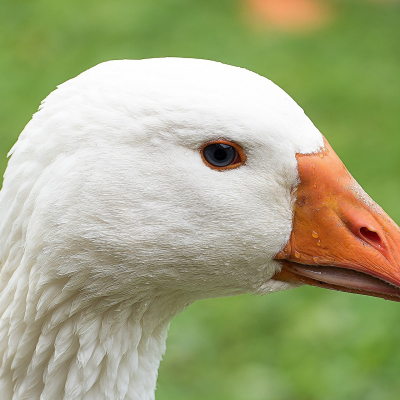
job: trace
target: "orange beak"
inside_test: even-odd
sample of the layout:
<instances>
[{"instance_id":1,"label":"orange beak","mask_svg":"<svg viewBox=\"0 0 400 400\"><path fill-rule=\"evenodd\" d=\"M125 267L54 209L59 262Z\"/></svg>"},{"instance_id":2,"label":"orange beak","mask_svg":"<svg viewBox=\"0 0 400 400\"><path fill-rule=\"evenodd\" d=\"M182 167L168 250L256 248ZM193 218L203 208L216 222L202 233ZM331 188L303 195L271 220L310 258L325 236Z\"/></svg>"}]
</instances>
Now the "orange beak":
<instances>
[{"instance_id":1,"label":"orange beak","mask_svg":"<svg viewBox=\"0 0 400 400\"><path fill-rule=\"evenodd\" d=\"M292 232L288 244L276 255L275 260L282 260L282 270L275 275L273 279L284 281L301 283L330 289L379 297L400 302L400 229L387 214L368 196L353 178L325 139L325 148L318 153L307 155L297 155L300 183L297 189Z\"/></svg>"}]
</instances>

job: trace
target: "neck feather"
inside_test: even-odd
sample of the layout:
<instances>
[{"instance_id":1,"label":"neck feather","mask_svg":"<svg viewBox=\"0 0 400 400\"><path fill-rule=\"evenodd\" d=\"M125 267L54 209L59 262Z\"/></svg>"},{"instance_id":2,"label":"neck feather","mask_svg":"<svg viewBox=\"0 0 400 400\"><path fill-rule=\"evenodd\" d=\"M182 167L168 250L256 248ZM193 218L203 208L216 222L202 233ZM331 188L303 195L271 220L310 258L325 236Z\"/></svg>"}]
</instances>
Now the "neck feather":
<instances>
[{"instance_id":1,"label":"neck feather","mask_svg":"<svg viewBox=\"0 0 400 400\"><path fill-rule=\"evenodd\" d=\"M78 252L64 244L70 251L65 274L60 269L64 260L62 253L56 251L56 245L45 247L41 231L31 219L37 194L33 188L35 179L27 179L25 175L34 174L36 170L29 163L24 170L8 168L3 189L0 193L0 235L3 239L0 243L0 397L5 400L36 399L46 400L63 399L121 399L144 400L153 399L159 363L165 350L165 343L169 324L173 317L184 309L189 302L182 300L184 296L171 293L161 295L165 290L147 284L147 277L131 282L120 290L113 291L113 275L88 278L85 274L92 266L84 263L80 274L75 265L81 261L76 259ZM36 233L35 240L28 241L28 223ZM98 280L102 283L98 286L83 285ZM107 271L106 265L100 271Z\"/></svg>"},{"instance_id":2,"label":"neck feather","mask_svg":"<svg viewBox=\"0 0 400 400\"><path fill-rule=\"evenodd\" d=\"M26 318L30 310L20 310L20 298L13 298L13 307L7 307L0 322L0 360L3 360L0 371L0 388L3 399L97 399L101 398L143 400L153 399L159 363L165 350L165 343L170 320L186 306L179 302L158 298L136 302L125 301L111 305L99 300L88 307L80 307L75 311L76 303L85 304L79 297L69 299L50 313L35 319Z\"/></svg>"}]
</instances>

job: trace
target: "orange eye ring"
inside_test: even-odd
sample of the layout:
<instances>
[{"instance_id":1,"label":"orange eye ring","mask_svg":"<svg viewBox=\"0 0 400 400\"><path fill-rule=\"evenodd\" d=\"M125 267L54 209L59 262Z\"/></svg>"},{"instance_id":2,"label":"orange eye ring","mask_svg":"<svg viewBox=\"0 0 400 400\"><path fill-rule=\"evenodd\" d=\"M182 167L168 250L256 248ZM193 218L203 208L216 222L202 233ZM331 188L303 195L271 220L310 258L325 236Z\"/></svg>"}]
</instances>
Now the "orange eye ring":
<instances>
[{"instance_id":1,"label":"orange eye ring","mask_svg":"<svg viewBox=\"0 0 400 400\"><path fill-rule=\"evenodd\" d=\"M246 160L246 156L241 146L231 141L223 139L218 139L206 143L201 147L200 152L204 163L210 168L220 171L237 168L244 164Z\"/></svg>"}]
</instances>

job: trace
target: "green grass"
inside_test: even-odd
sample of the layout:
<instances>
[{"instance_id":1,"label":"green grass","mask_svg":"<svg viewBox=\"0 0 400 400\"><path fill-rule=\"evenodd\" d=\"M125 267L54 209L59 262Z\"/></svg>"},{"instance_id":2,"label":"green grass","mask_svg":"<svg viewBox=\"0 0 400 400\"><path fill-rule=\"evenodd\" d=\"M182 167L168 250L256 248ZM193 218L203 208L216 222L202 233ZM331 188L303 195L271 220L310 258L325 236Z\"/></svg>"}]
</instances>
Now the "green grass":
<instances>
[{"instance_id":1,"label":"green grass","mask_svg":"<svg viewBox=\"0 0 400 400\"><path fill-rule=\"evenodd\" d=\"M400 4L368 1L331 1L336 16L330 24L319 31L302 34L286 34L267 29L263 31L252 29L241 14L239 2L224 0L97 0L58 2L47 0L2 0L0 9L0 171L5 169L7 152L44 97L60 83L99 62L110 59L173 56L207 58L245 67L268 77L285 89L303 108L327 138L361 185L399 224L400 210L396 203L400 196L400 78ZM397 400L400 396L400 350L400 309L398 304L370 298L309 288L303 288L264 297L247 296L198 302L172 322L165 357L160 370L157 399L260 400Z\"/></svg>"}]
</instances>

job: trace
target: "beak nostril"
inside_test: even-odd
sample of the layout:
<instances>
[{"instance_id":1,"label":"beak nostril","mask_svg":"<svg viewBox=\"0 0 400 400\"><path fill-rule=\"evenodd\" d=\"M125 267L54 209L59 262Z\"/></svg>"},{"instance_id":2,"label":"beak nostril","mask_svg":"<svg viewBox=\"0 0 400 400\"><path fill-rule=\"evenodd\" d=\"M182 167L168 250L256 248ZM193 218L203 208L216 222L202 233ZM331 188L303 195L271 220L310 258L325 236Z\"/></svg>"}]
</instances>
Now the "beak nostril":
<instances>
[{"instance_id":1,"label":"beak nostril","mask_svg":"<svg viewBox=\"0 0 400 400\"><path fill-rule=\"evenodd\" d=\"M382 241L378 233L369 229L366 227L361 227L360 230L360 234L363 239L375 247L376 246L382 247Z\"/></svg>"}]
</instances>

